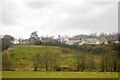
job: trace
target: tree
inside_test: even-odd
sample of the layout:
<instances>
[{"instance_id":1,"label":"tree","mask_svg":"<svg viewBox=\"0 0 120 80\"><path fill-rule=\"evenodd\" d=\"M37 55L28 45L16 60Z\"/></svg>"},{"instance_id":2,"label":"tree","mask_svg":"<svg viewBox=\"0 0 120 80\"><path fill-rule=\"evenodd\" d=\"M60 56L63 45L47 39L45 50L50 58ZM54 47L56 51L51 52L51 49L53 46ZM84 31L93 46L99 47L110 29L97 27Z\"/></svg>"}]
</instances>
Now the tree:
<instances>
[{"instance_id":1,"label":"tree","mask_svg":"<svg viewBox=\"0 0 120 80\"><path fill-rule=\"evenodd\" d=\"M116 44L115 44L111 47L113 47L114 55L112 58L116 57L115 58L115 61L113 62L114 64L114 71L120 71L119 67L120 65L120 43ZM115 55L115 53L116 53L116 54ZM115 66L116 66L116 67L115 68Z\"/></svg>"},{"instance_id":2,"label":"tree","mask_svg":"<svg viewBox=\"0 0 120 80\"><path fill-rule=\"evenodd\" d=\"M101 62L100 66L101 68L101 72L104 72L105 71L104 66L105 66L104 63L105 61L104 56L101 56Z\"/></svg>"},{"instance_id":3,"label":"tree","mask_svg":"<svg viewBox=\"0 0 120 80\"><path fill-rule=\"evenodd\" d=\"M0 38L0 54L2 51L2 38Z\"/></svg>"},{"instance_id":4,"label":"tree","mask_svg":"<svg viewBox=\"0 0 120 80\"><path fill-rule=\"evenodd\" d=\"M85 56L83 54L81 57L82 61L81 59L81 71L84 71L85 67Z\"/></svg>"},{"instance_id":5,"label":"tree","mask_svg":"<svg viewBox=\"0 0 120 80\"><path fill-rule=\"evenodd\" d=\"M110 45L106 45L108 46L102 45L101 46L101 53L102 51L101 58L101 66L100 64L102 72L107 71L117 71L118 61L118 55L119 57L118 53L119 55L118 51L119 53L118 48L118 44L114 44Z\"/></svg>"},{"instance_id":6,"label":"tree","mask_svg":"<svg viewBox=\"0 0 120 80\"><path fill-rule=\"evenodd\" d=\"M45 57L45 68L47 72L48 70L50 60L49 62L49 60L50 58L48 53L46 53L44 57Z\"/></svg>"},{"instance_id":7,"label":"tree","mask_svg":"<svg viewBox=\"0 0 120 80\"><path fill-rule=\"evenodd\" d=\"M2 41L0 37L0 70L2 67Z\"/></svg>"},{"instance_id":8,"label":"tree","mask_svg":"<svg viewBox=\"0 0 120 80\"><path fill-rule=\"evenodd\" d=\"M35 31L31 33L30 38L31 44L36 45L42 44L41 43L41 42L37 34L37 31Z\"/></svg>"},{"instance_id":9,"label":"tree","mask_svg":"<svg viewBox=\"0 0 120 80\"><path fill-rule=\"evenodd\" d=\"M87 62L89 63L85 66L89 66L88 67L91 72L93 68L94 70L95 66L95 59L93 58L96 58L92 55L88 56Z\"/></svg>"},{"instance_id":10,"label":"tree","mask_svg":"<svg viewBox=\"0 0 120 80\"><path fill-rule=\"evenodd\" d=\"M21 43L22 45L22 40L24 39L20 38L18 40L20 45Z\"/></svg>"},{"instance_id":11,"label":"tree","mask_svg":"<svg viewBox=\"0 0 120 80\"><path fill-rule=\"evenodd\" d=\"M78 53L77 58L77 71L81 70L80 69L80 55Z\"/></svg>"},{"instance_id":12,"label":"tree","mask_svg":"<svg viewBox=\"0 0 120 80\"><path fill-rule=\"evenodd\" d=\"M37 70L39 66L39 52L36 56L35 54L34 65L33 63L34 67L34 71L38 71Z\"/></svg>"},{"instance_id":13,"label":"tree","mask_svg":"<svg viewBox=\"0 0 120 80\"><path fill-rule=\"evenodd\" d=\"M118 55L117 53L112 53L112 57L111 55L113 63L113 71L116 71L117 69L117 67Z\"/></svg>"},{"instance_id":14,"label":"tree","mask_svg":"<svg viewBox=\"0 0 120 80\"><path fill-rule=\"evenodd\" d=\"M11 40L12 41L14 41L14 37L13 37L9 35L5 35L2 39L2 51L9 48L12 44Z\"/></svg>"},{"instance_id":15,"label":"tree","mask_svg":"<svg viewBox=\"0 0 120 80\"><path fill-rule=\"evenodd\" d=\"M81 68L82 73L84 71L85 67L85 57L82 53L82 55L78 55L77 58L77 71L80 71Z\"/></svg>"},{"instance_id":16,"label":"tree","mask_svg":"<svg viewBox=\"0 0 120 80\"><path fill-rule=\"evenodd\" d=\"M120 33L118 33L118 40L120 43Z\"/></svg>"},{"instance_id":17,"label":"tree","mask_svg":"<svg viewBox=\"0 0 120 80\"><path fill-rule=\"evenodd\" d=\"M10 54L9 55L8 51L4 51L4 53L2 55L2 62L3 70L10 70L12 65Z\"/></svg>"},{"instance_id":18,"label":"tree","mask_svg":"<svg viewBox=\"0 0 120 80\"><path fill-rule=\"evenodd\" d=\"M99 45L101 46L101 65L100 63L102 72L109 70L108 69L109 58L109 54L111 51L111 50L110 46L106 46L103 44Z\"/></svg>"}]
</instances>

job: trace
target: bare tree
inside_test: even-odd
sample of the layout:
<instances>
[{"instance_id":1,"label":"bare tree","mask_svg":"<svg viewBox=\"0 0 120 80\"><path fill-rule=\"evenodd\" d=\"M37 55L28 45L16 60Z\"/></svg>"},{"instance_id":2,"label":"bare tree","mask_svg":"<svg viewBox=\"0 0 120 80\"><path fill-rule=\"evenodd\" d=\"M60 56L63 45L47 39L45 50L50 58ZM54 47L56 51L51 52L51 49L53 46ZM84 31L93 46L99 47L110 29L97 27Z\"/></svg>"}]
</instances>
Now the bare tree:
<instances>
[{"instance_id":1,"label":"bare tree","mask_svg":"<svg viewBox=\"0 0 120 80\"><path fill-rule=\"evenodd\" d=\"M3 70L11 70L12 63L11 60L10 55L6 50L2 55L2 64Z\"/></svg>"},{"instance_id":2,"label":"bare tree","mask_svg":"<svg viewBox=\"0 0 120 80\"><path fill-rule=\"evenodd\" d=\"M39 66L39 52L36 56L35 54L34 65L33 63L34 67L34 71L38 71L37 70Z\"/></svg>"},{"instance_id":3,"label":"bare tree","mask_svg":"<svg viewBox=\"0 0 120 80\"><path fill-rule=\"evenodd\" d=\"M82 55L77 55L77 71L80 71L81 68L81 71L84 71L85 67L85 57L82 53Z\"/></svg>"}]
</instances>

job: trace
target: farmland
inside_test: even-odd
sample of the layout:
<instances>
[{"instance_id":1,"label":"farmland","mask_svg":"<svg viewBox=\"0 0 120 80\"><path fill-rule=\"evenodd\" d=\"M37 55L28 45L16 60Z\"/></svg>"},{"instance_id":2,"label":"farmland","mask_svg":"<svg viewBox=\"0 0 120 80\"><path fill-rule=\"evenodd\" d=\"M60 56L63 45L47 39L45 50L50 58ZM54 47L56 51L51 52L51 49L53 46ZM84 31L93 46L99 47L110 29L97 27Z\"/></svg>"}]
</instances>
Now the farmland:
<instances>
[{"instance_id":1,"label":"farmland","mask_svg":"<svg viewBox=\"0 0 120 80\"><path fill-rule=\"evenodd\" d=\"M52 56L49 58L53 58L54 61L51 62L58 61L55 63L59 63L63 66L66 66L66 63L70 63L68 66L71 66L71 64L75 59L74 58L75 56L78 52L68 49L60 48L61 47L47 46L13 46L13 48L11 48L3 52L3 54L6 54L11 55L11 63L12 61L13 65L15 65L14 67L18 66L17 69L21 69L22 68L23 70L23 66L26 65L24 68L31 69L33 68L34 61L34 57L38 54L41 56L45 56L47 55ZM41 64L41 66L45 67L44 66L44 65ZM72 62L70 62L71 60ZM21 59L22 58L24 59Z\"/></svg>"},{"instance_id":2,"label":"farmland","mask_svg":"<svg viewBox=\"0 0 120 80\"><path fill-rule=\"evenodd\" d=\"M116 72L42 72L36 71L38 72L30 71L3 71L3 76L1 77L6 78L118 78L118 73Z\"/></svg>"},{"instance_id":3,"label":"farmland","mask_svg":"<svg viewBox=\"0 0 120 80\"><path fill-rule=\"evenodd\" d=\"M102 48L98 46L92 48L90 52L89 47L87 47L84 49L88 48L88 50L83 51L79 51L68 48L66 48L55 46L43 46L25 45L15 45L8 49L3 51L3 68L4 70L8 70L23 71L21 70L28 71L34 70L37 71L72 71L105 71L106 68L106 71L114 71L118 68L117 53L111 53L114 52L110 50L108 46L105 46L103 50L98 50ZM104 59L104 63L103 65L103 61ZM110 59L112 60L109 60Z\"/></svg>"},{"instance_id":4,"label":"farmland","mask_svg":"<svg viewBox=\"0 0 120 80\"><path fill-rule=\"evenodd\" d=\"M113 56L111 57L111 51L108 50L107 55L103 56L103 54L93 54L92 51L88 51L87 53L87 50L83 51L79 51L69 48L60 47L56 46L44 46L26 45L13 45L12 47L8 49L3 51L3 72L2 77L5 78L118 78L118 73L117 71L113 71L114 69L113 60L115 60ZM107 64L106 62L107 65L101 66L102 65L101 62L104 56L108 58L108 61L106 60ZM96 47L95 46L95 51L98 47L100 46ZM115 69L117 70L118 66L118 64ZM109 58L111 58L112 59L110 61ZM105 49L107 48L106 46ZM100 53L99 51L98 53ZM104 72L103 70L104 68Z\"/></svg>"}]
</instances>

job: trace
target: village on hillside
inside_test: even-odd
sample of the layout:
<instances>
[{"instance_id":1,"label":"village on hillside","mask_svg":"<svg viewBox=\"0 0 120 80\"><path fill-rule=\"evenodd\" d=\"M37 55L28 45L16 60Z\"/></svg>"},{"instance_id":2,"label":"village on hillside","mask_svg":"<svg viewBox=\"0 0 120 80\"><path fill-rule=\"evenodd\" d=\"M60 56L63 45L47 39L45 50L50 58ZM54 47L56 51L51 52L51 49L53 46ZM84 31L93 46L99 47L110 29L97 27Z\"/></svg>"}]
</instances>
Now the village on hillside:
<instances>
[{"instance_id":1,"label":"village on hillside","mask_svg":"<svg viewBox=\"0 0 120 80\"><path fill-rule=\"evenodd\" d=\"M118 35L116 34L112 34L106 35L108 34L102 34L102 33L99 35L95 34L95 33L88 35L83 34L79 35L74 35L76 36L71 37L67 35L63 36L59 35L58 36L56 39L54 36L49 36L51 37L47 36L46 37L40 36L40 38L37 34L37 32L33 32L33 34L32 32L29 39L25 39L19 38L20 39L15 39L11 42L14 44L20 44L27 45L34 44L35 41L34 40L40 41L41 43L46 44L56 44L56 42L59 43L69 45L76 45L91 44L95 45L104 44L108 44L110 42L115 43L119 43L118 39Z\"/></svg>"}]
</instances>

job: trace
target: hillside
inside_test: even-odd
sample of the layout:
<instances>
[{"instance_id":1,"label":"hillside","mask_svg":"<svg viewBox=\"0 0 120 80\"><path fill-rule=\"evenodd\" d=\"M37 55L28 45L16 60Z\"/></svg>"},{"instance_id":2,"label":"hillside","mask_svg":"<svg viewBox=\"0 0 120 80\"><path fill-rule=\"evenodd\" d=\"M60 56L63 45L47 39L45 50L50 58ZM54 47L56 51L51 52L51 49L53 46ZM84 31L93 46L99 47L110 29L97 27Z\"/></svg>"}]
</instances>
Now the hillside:
<instances>
[{"instance_id":1,"label":"hillside","mask_svg":"<svg viewBox=\"0 0 120 80\"><path fill-rule=\"evenodd\" d=\"M66 48L54 46L45 46L21 45L15 45L8 49L3 51L2 59L3 63L3 70L7 70L7 71L11 70L20 71L33 71L31 70L38 71L82 71L80 72L87 71L103 71L101 72L108 71L119 71L119 65L118 54L116 50L115 52L113 48L107 45L97 46L85 46L79 47L80 51L74 50L70 48Z\"/></svg>"},{"instance_id":2,"label":"hillside","mask_svg":"<svg viewBox=\"0 0 120 80\"><path fill-rule=\"evenodd\" d=\"M10 49L4 51L3 54L8 54L10 55L10 59L13 65L14 69L17 68L22 70L25 69L29 70L33 69L34 65L32 64L34 64L34 60L35 56L39 54L41 56L46 56L46 55L50 57L48 58L52 58L51 62L53 62L58 61L54 64L56 65L63 66L61 67L66 67L71 66L71 68L75 66L74 65L76 54L79 53L73 50L67 49L69 48L64 48L52 46L41 46L25 45L18 45L16 46L12 46L12 48L8 48ZM44 64L42 63L39 65L42 67L44 67ZM51 66L50 62L48 62L50 64ZM49 61L51 60L47 60Z\"/></svg>"}]
</instances>

